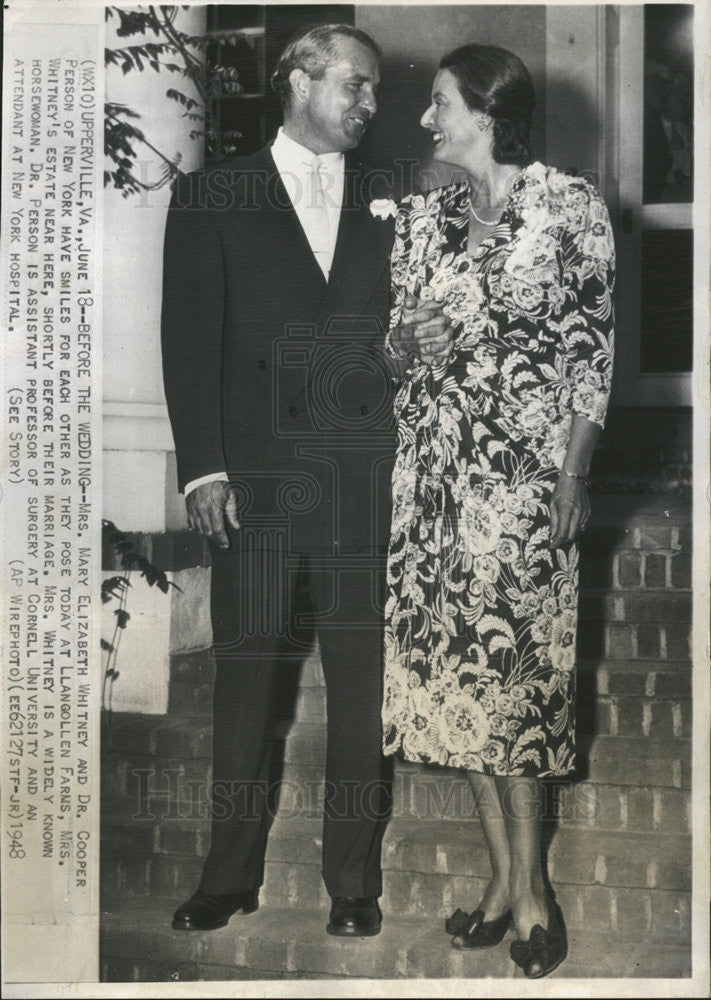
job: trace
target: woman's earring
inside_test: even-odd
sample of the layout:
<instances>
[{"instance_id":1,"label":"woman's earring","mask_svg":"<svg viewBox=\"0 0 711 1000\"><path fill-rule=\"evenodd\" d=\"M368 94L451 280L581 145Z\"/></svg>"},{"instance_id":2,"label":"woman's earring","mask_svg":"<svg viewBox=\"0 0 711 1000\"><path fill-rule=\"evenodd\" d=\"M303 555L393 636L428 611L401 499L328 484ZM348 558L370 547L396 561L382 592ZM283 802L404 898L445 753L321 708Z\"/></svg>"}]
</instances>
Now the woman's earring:
<instances>
[{"instance_id":1,"label":"woman's earring","mask_svg":"<svg viewBox=\"0 0 711 1000\"><path fill-rule=\"evenodd\" d=\"M490 120L483 116L477 120L477 126L480 131L484 132L489 128Z\"/></svg>"}]
</instances>

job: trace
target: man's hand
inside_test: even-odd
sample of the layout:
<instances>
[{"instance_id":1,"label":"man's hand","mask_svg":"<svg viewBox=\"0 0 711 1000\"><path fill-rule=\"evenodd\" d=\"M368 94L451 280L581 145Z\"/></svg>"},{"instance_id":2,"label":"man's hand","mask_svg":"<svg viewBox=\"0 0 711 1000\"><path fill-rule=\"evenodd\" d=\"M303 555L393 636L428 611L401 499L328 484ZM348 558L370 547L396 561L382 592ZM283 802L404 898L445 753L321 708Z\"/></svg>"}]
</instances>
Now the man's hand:
<instances>
[{"instance_id":1,"label":"man's hand","mask_svg":"<svg viewBox=\"0 0 711 1000\"><path fill-rule=\"evenodd\" d=\"M421 302L413 296L409 295L405 299L401 325L391 334L391 339L396 349L404 355L414 354L423 362L431 366L444 363L452 351L454 331L443 311L442 304L433 301Z\"/></svg>"},{"instance_id":2,"label":"man's hand","mask_svg":"<svg viewBox=\"0 0 711 1000\"><path fill-rule=\"evenodd\" d=\"M584 529L589 518L591 509L587 485L583 481L574 479L561 474L552 496L550 509L551 521L551 547L559 547L574 540L580 531Z\"/></svg>"},{"instance_id":3,"label":"man's hand","mask_svg":"<svg viewBox=\"0 0 711 1000\"><path fill-rule=\"evenodd\" d=\"M189 529L198 531L216 542L221 548L228 549L230 544L227 532L226 519L235 531L241 527L236 515L236 497L234 491L227 481L214 481L198 486L187 495L186 502Z\"/></svg>"}]
</instances>

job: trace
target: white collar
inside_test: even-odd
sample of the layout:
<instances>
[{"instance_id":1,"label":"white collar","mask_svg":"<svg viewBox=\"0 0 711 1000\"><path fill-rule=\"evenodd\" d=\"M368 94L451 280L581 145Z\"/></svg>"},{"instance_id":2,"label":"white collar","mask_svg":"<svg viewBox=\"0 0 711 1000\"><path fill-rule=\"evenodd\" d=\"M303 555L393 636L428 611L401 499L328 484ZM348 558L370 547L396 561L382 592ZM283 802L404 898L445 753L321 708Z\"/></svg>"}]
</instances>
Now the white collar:
<instances>
[{"instance_id":1,"label":"white collar","mask_svg":"<svg viewBox=\"0 0 711 1000\"><path fill-rule=\"evenodd\" d=\"M317 155L307 148L289 137L284 131L283 127L280 127L272 147L272 154L276 153L280 161L293 170L300 172L304 165L310 166L316 158L324 169L332 173L339 173L343 168L344 157L342 152L338 151Z\"/></svg>"}]
</instances>

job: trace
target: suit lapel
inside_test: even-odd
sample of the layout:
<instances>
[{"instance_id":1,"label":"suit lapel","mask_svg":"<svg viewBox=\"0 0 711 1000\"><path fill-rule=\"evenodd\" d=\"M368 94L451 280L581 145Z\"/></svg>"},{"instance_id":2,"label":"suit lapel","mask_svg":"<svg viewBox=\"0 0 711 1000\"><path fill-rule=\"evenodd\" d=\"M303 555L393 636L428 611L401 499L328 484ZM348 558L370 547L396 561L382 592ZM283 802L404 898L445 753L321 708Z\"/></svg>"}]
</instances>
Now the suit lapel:
<instances>
[{"instance_id":1,"label":"suit lapel","mask_svg":"<svg viewBox=\"0 0 711 1000\"><path fill-rule=\"evenodd\" d=\"M327 283L312 251L269 150L265 148L251 159L257 179L255 186L254 236L250 250L269 276L271 285L283 296L295 296L301 303L312 302L319 310L317 325L330 315L351 315L366 306L374 287L388 260L392 239L392 221L374 218L365 199L367 174L347 157L343 201L333 262Z\"/></svg>"},{"instance_id":2,"label":"suit lapel","mask_svg":"<svg viewBox=\"0 0 711 1000\"><path fill-rule=\"evenodd\" d=\"M361 168L350 165L347 157L343 204L333 261L328 284L321 306L318 323L333 315L356 314L367 305L379 277L388 261L392 238L392 222L374 218L364 197L367 188L366 177Z\"/></svg>"},{"instance_id":3,"label":"suit lapel","mask_svg":"<svg viewBox=\"0 0 711 1000\"><path fill-rule=\"evenodd\" d=\"M320 302L326 289L325 278L315 258L269 150L265 149L254 157L257 174L254 199L259 208L253 213L256 230L253 250L259 263L269 275L270 283L282 295L293 295L301 301Z\"/></svg>"}]
</instances>

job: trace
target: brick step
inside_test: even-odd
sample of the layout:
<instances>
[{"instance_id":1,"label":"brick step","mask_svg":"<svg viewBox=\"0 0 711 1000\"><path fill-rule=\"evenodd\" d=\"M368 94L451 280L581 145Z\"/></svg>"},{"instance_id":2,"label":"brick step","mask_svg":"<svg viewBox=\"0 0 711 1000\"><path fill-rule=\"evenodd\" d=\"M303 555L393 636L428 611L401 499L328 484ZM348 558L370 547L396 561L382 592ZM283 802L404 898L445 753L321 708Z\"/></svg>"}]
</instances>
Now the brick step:
<instances>
[{"instance_id":1,"label":"brick step","mask_svg":"<svg viewBox=\"0 0 711 1000\"><path fill-rule=\"evenodd\" d=\"M624 784L648 786L656 788L669 787L689 789L691 784L690 742L682 740L671 740L661 741L609 736L595 736L591 740L578 740L579 777L604 784Z\"/></svg>"},{"instance_id":2,"label":"brick step","mask_svg":"<svg viewBox=\"0 0 711 1000\"><path fill-rule=\"evenodd\" d=\"M592 588L602 588L620 592L640 590L644 593L682 589L688 589L691 585L692 560L690 548L678 549L669 548L655 549L642 549L618 544L616 548L609 548L604 537L585 538L581 548L579 570L579 578L582 597Z\"/></svg>"},{"instance_id":3,"label":"brick step","mask_svg":"<svg viewBox=\"0 0 711 1000\"><path fill-rule=\"evenodd\" d=\"M641 786L634 784L559 779L545 782L545 799L544 816L556 820L560 827L582 828L615 831L655 832L685 834L690 831L690 790L685 788ZM398 761L395 774L393 815L433 821L467 820L477 815L469 782L460 772L428 768L413 763ZM307 773L303 771L301 779L305 799L309 781L317 780L318 768ZM295 789L300 787L295 769L284 777L295 777Z\"/></svg>"},{"instance_id":4,"label":"brick step","mask_svg":"<svg viewBox=\"0 0 711 1000\"><path fill-rule=\"evenodd\" d=\"M580 737L594 734L632 738L647 737L656 740L691 740L692 711L690 701L660 701L632 696L599 698L588 707L584 706L578 708L577 730Z\"/></svg>"},{"instance_id":5,"label":"brick step","mask_svg":"<svg viewBox=\"0 0 711 1000\"><path fill-rule=\"evenodd\" d=\"M452 948L442 925L449 908L426 912L415 918L394 912L383 899L384 922L381 934L371 939L348 940L330 937L325 931L328 913L328 900L300 910L298 920L294 920L293 908L280 908L262 899L260 911L246 917L235 916L226 928L203 934L171 931L170 916L182 896L169 895L130 901L130 905L104 909L100 947L103 979L134 979L133 969L159 962L155 978L188 979L199 971L202 978L252 979L325 977L390 979L425 978L479 979L484 978L524 978L509 956L509 943L516 938L511 929L500 946L469 953ZM638 932L640 920L628 926L620 913L619 921L596 920L596 926L579 927L576 914L587 905L592 912L597 901L567 899L558 891L568 933L568 958L552 977L602 976L607 977L688 977L690 961L687 935L662 941ZM670 912L678 901L671 893L667 903ZM630 897L626 902L632 906L644 901ZM201 973L215 968L213 975ZM150 978L139 973L136 978Z\"/></svg>"},{"instance_id":6,"label":"brick step","mask_svg":"<svg viewBox=\"0 0 711 1000\"><path fill-rule=\"evenodd\" d=\"M643 588L652 590L690 587L692 542L691 527L691 508L688 502L662 498L592 497L593 515L590 524L580 543L580 582L583 594L588 587L597 587L618 589Z\"/></svg>"},{"instance_id":7,"label":"brick step","mask_svg":"<svg viewBox=\"0 0 711 1000\"><path fill-rule=\"evenodd\" d=\"M570 928L600 931L610 927L616 910L625 917L618 917L627 937L643 934L680 943L687 941L689 933L691 893L687 891L571 884L553 882ZM431 872L421 873L404 871L386 870L383 875L383 908L388 912L410 917L427 917L433 914L442 920L458 907L473 908L483 895L488 881L485 875L443 875ZM327 907L328 899L321 877L320 865L268 862L265 878L264 904L305 908ZM175 858L168 865L182 871L182 859Z\"/></svg>"},{"instance_id":8,"label":"brick step","mask_svg":"<svg viewBox=\"0 0 711 1000\"><path fill-rule=\"evenodd\" d=\"M685 942L689 936L691 893L685 890L574 884L553 881L569 927L594 932L619 926L630 939L641 934L677 943ZM202 859L176 855L167 855L144 859L132 856L119 860L107 858L102 866L102 908L112 908L147 895L165 895L180 903L193 892L201 877ZM488 881L486 875L448 875L391 870L383 872L383 907L389 912L408 917L435 915L439 921L458 907L473 907L482 896ZM269 861L265 865L265 881L260 898L265 906L295 909L323 908L329 904L321 873L321 864Z\"/></svg>"},{"instance_id":9,"label":"brick step","mask_svg":"<svg viewBox=\"0 0 711 1000\"><path fill-rule=\"evenodd\" d=\"M692 665L690 660L685 658L662 661L654 659L628 659L584 658L578 660L578 677L582 680L595 675L595 690L600 695L627 695L642 696L659 700L691 698Z\"/></svg>"},{"instance_id":10,"label":"brick step","mask_svg":"<svg viewBox=\"0 0 711 1000\"><path fill-rule=\"evenodd\" d=\"M690 829L690 792L682 788L562 780L545 782L546 797L545 816L556 821L561 828L582 828L599 830L687 834ZM209 821L207 784L187 789L179 771L164 773L154 768L149 776L141 775L141 782L125 770L113 771L107 768L104 775L104 787L112 783L111 816L120 820L124 837L170 818L180 829L180 819ZM469 820L477 816L469 781L457 771L428 769L420 765L397 761L394 781L393 816L431 822ZM323 769L318 765L286 764L280 777L282 814L321 816L323 801Z\"/></svg>"},{"instance_id":11,"label":"brick step","mask_svg":"<svg viewBox=\"0 0 711 1000\"><path fill-rule=\"evenodd\" d=\"M578 623L577 636L577 648L579 655L588 658L614 660L653 660L663 662L668 661L689 660L691 656L690 633L690 624L662 624L655 622L604 621L600 618L581 618Z\"/></svg>"},{"instance_id":12,"label":"brick step","mask_svg":"<svg viewBox=\"0 0 711 1000\"><path fill-rule=\"evenodd\" d=\"M578 772L575 779L562 778L554 782L564 815L571 815L573 824L598 822L600 816L613 816L612 827L625 826L625 816L638 787L645 800L646 824L662 811L661 803L670 798L677 804L690 786L690 745L688 741L608 736L582 737L578 741ZM105 754L102 760L102 785L113 800L124 800L135 813L150 811L161 816L171 812L187 816L206 803L211 775L210 756L148 756L137 735L133 754L124 751ZM470 809L471 795L466 777L455 771L398 761L395 786L395 811L410 814L431 810L434 802L442 802L442 810L456 819ZM325 733L322 726L295 724L281 749L282 759L276 760L272 779L292 794L312 799L323 779Z\"/></svg>"},{"instance_id":13,"label":"brick step","mask_svg":"<svg viewBox=\"0 0 711 1000\"><path fill-rule=\"evenodd\" d=\"M671 790L690 789L690 745L688 741L639 739L610 736L597 736L592 738L580 737L577 782L562 778L557 782L560 795L565 787L578 788L580 783L605 786L623 786L633 789L642 786L656 794ZM152 814L165 815L171 808L178 814L187 815L207 799L211 772L210 761L206 758L132 756L114 753L103 758L102 785L108 797L126 800L139 813L149 807ZM283 763L275 764L272 781L290 794L313 797L323 778L325 739L323 728L298 724L293 726L288 739L283 745ZM414 809L413 802L418 796L426 803L434 799L446 803L452 796L445 769L399 764L403 776L398 778L396 790L396 809ZM465 778L459 777L460 786L466 789ZM465 800L471 799L467 789Z\"/></svg>"},{"instance_id":14,"label":"brick step","mask_svg":"<svg viewBox=\"0 0 711 1000\"><path fill-rule=\"evenodd\" d=\"M610 887L691 890L691 844L689 835L622 833L603 832L587 829L566 828L550 831L552 842L547 852L549 876L555 885L605 885ZM446 876L488 876L490 872L488 849L478 820L435 824L412 820L395 819L388 827L383 848L383 867L387 870L425 874L436 873ZM292 840L287 829L280 839L279 821L271 832L279 846L270 847L272 860L289 861ZM318 862L321 846L320 823L312 836Z\"/></svg>"},{"instance_id":15,"label":"brick step","mask_svg":"<svg viewBox=\"0 0 711 1000\"><path fill-rule=\"evenodd\" d=\"M579 617L581 621L627 622L634 623L690 624L691 620L692 594L690 589L680 589L654 591L635 589L616 591L603 588L589 588L581 593L579 604Z\"/></svg>"},{"instance_id":16,"label":"brick step","mask_svg":"<svg viewBox=\"0 0 711 1000\"><path fill-rule=\"evenodd\" d=\"M581 885L596 884L629 888L690 889L690 839L688 835L661 832L603 831L589 828L571 827L556 829L555 824L546 824L546 839L553 837L547 855L550 875L553 881ZM388 871L464 876L489 874L489 856L479 819L474 816L464 821L432 822L396 817L388 825L383 846L383 868ZM104 815L102 849L105 858L123 859L129 854L152 858L159 856L205 858L209 847L209 825L205 819L165 818L159 821L139 821L127 824L124 815ZM267 862L319 864L322 843L321 802L316 797L307 810L277 816L269 835Z\"/></svg>"}]
</instances>

